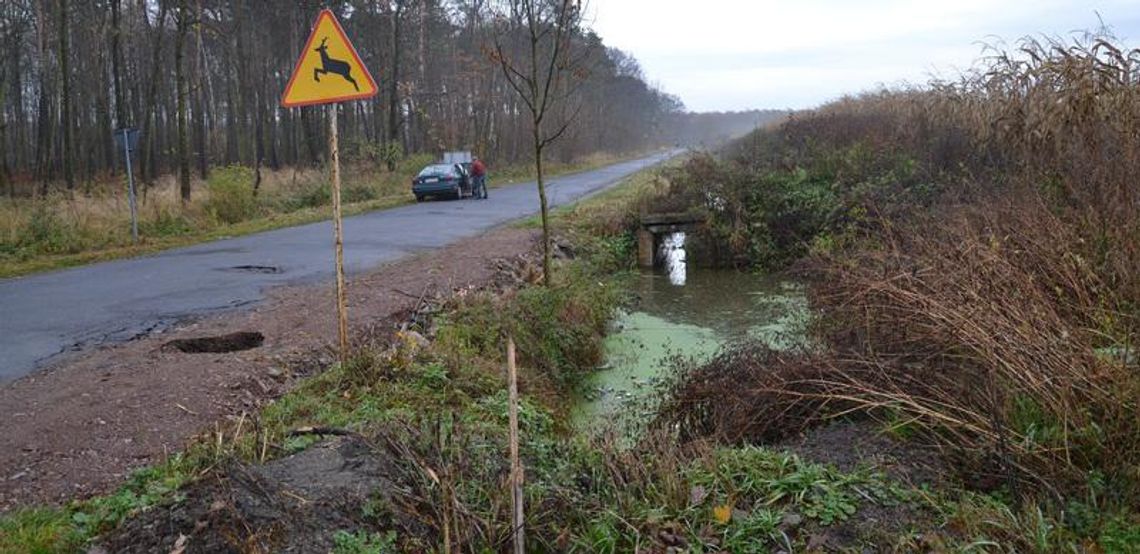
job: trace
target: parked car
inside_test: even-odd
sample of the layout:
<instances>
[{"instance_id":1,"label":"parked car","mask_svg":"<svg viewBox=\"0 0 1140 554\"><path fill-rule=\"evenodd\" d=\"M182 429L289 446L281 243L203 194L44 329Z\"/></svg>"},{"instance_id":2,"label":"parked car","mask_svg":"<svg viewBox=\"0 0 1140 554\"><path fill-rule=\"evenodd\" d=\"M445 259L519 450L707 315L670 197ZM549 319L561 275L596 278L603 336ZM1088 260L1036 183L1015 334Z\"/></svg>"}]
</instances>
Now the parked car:
<instances>
[{"instance_id":1,"label":"parked car","mask_svg":"<svg viewBox=\"0 0 1140 554\"><path fill-rule=\"evenodd\" d=\"M418 202L427 197L446 197L458 199L471 194L471 178L468 172L461 163L437 163L426 166L412 181L412 190Z\"/></svg>"}]
</instances>

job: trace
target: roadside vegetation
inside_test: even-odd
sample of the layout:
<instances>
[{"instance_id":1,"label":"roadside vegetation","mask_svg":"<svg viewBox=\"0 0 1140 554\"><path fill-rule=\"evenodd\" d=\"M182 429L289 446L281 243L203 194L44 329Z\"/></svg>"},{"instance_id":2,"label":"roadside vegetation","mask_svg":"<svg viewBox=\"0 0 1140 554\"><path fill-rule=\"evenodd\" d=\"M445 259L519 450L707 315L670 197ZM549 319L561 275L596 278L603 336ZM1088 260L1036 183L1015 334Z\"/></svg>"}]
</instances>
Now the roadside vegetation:
<instances>
[{"instance_id":1,"label":"roadside vegetation","mask_svg":"<svg viewBox=\"0 0 1140 554\"><path fill-rule=\"evenodd\" d=\"M1140 291L1140 207L1134 190L1140 168L1140 90L1134 85L1140 52L1121 52L1110 39L1089 35L1070 45L1025 41L1017 54L999 53L961 81L843 99L749 136L716 155L696 155L660 172L642 172L619 189L553 213L555 271L546 287L537 253L504 262L494 286L442 292L387 328L359 337L351 362L319 372L261 412L215 428L165 464L141 472L114 495L51 508L25 510L0 519L0 550L58 552L98 544L117 551L272 551L286 545L336 552L503 551L511 541L503 338L510 333L519 344L528 547L534 551L609 552L919 551L1134 552L1140 547L1140 380L1135 349ZM570 426L567 414L584 377L602 361L601 341L615 309L629 302L622 281L634 265L636 219L643 208L664 211L700 210L710 219L693 240L704 262L760 271L788 270L803 277L816 318L804 348L775 352L758 345L735 345L704 365L679 357L658 391L658 407L635 428L588 433Z\"/></svg>"},{"instance_id":2,"label":"roadside vegetation","mask_svg":"<svg viewBox=\"0 0 1140 554\"><path fill-rule=\"evenodd\" d=\"M450 531L456 544L491 544L509 532L509 516L500 493L500 473L506 464L506 391L503 373L505 335L510 333L519 345L522 388L525 396L521 414L528 467L550 465L550 471L564 469L560 452L572 450L583 459L593 458L583 445L569 447L561 441L570 432L560 418L581 378L601 361L601 341L612 313L622 299L620 271L629 267L628 240L613 238L575 248L577 260L559 256L561 269L549 287L539 286L541 259L533 254L504 266L501 286L478 290L442 291L410 318L413 324L404 331L383 330L357 339L351 362L322 371L257 414L206 433L164 463L137 473L116 493L63 506L26 509L0 518L0 552L71 552L97 540L117 541L116 546L142 552L158 548L173 549L179 533L145 539L125 521L174 512L181 506L213 503L195 495L219 479L227 479L242 467L258 466L308 449L330 435L347 434L352 441L362 441L376 457L406 460L409 466L386 469L387 477L417 494L373 502L366 498L351 507L359 525L306 537L252 536L240 529L209 529L210 539L194 538L194 549L241 548L226 542L232 532L250 539L249 549L267 551L280 542L311 541L338 552L381 552L431 549ZM425 511L404 527L386 516L396 509ZM452 477L449 483L438 482L440 474ZM459 494L464 495L447 501L439 496ZM386 533L398 530L398 543ZM453 513L448 501L463 509Z\"/></svg>"},{"instance_id":3,"label":"roadside vegetation","mask_svg":"<svg viewBox=\"0 0 1140 554\"><path fill-rule=\"evenodd\" d=\"M0 519L0 552L70 552L96 544L117 552L186 551L266 552L288 545L333 553L504 550L511 540L503 339L509 332L518 343L520 358L522 453L526 470L527 537L530 550L583 552L752 551L827 549L865 545L904 551L984 548L1013 545L1022 550L1050 551L1058 526L1045 512L1011 508L1005 495L932 487L868 462L838 466L809 459L778 444L724 439L713 431L693 441L694 423L642 426L633 437L618 429L593 435L570 425L568 415L584 377L602 361L601 343L615 308L629 302L622 284L636 257L633 231L639 214L675 185L659 172L642 172L621 187L553 214L557 271L550 286L540 286L540 253L506 261L494 286L438 295L385 330L359 336L351 362L321 371L259 413L217 426L164 463L137 473L117 493L56 508L27 509ZM1106 536L1127 540L1128 520L1103 518ZM684 393L666 388L661 421L669 421ZM709 406L694 403L684 421L698 422ZM365 489L337 488L358 479ZM725 405L733 405L733 396L721 389ZM679 374L675 387L693 383Z\"/></svg>"},{"instance_id":4,"label":"roadside vegetation","mask_svg":"<svg viewBox=\"0 0 1140 554\"><path fill-rule=\"evenodd\" d=\"M1010 526L994 537L1004 548L1021 551L1140 550L1140 410L1140 371L1135 350L1140 312L1140 210L1136 187L1140 165L1140 90L1135 87L1140 51L1127 51L1109 37L1089 35L1068 43L1024 39L1015 52L996 52L962 80L848 97L750 135L719 155L696 157L674 174L661 206L702 207L711 221L699 240L716 247L713 257L720 264L769 270L790 268L808 281L811 304L820 316L813 331L823 348L792 357L752 348L730 353L679 378L661 417L686 437L728 444L770 443L837 418L869 418L891 433L940 453L960 487L983 494Z\"/></svg>"},{"instance_id":5,"label":"roadside vegetation","mask_svg":"<svg viewBox=\"0 0 1140 554\"><path fill-rule=\"evenodd\" d=\"M183 245L329 219L331 195L327 172L321 169L287 169L263 172L259 185L253 169L237 165L215 169L206 181L196 183L192 202L183 204L174 175L168 175L152 187L140 189L138 209L140 244L132 244L125 174L122 183L98 185L81 194L57 192L44 197L0 198L0 278L135 255ZM393 170L360 160L344 170L342 193L346 214L356 214L413 202L409 182L418 171L435 159L429 155L416 155L400 161ZM554 175L594 168L620 161L621 157L597 153L569 163L552 163L548 168ZM533 166L521 164L502 168L492 168L491 187L533 179Z\"/></svg>"},{"instance_id":6,"label":"roadside vegetation","mask_svg":"<svg viewBox=\"0 0 1140 554\"><path fill-rule=\"evenodd\" d=\"M613 436L591 436L569 427L567 415L582 379L600 363L602 339L615 308L626 301L621 284L635 257L632 230L640 203L665 185L656 174L646 171L621 188L555 214L558 270L550 286L541 286L539 253L506 264L498 286L436 297L431 307L410 315L408 330L359 337L351 363L322 371L257 414L218 426L160 465L138 472L116 493L55 508L26 509L0 519L0 552L70 552L95 542L117 551L172 550L179 542L191 550L270 551L284 543L340 552L431 551L446 543L465 548L500 549L510 538L510 518L506 490L506 405L503 340L508 333L518 342L521 369L523 454L527 471L528 532L534 548L547 551L622 552L643 544L721 544L730 550L755 548L774 540L795 542L799 527L844 521L865 501L895 505L912 495L869 469L846 474L787 454L761 449L692 445L680 449L658 436L630 450ZM373 494L337 499L272 495L260 507L285 521L261 522L250 509L249 477L323 450L330 440L362 445L366 457L384 465L378 475L368 475ZM255 480L257 489L275 490L263 480ZM735 506L748 504L759 511L745 513Z\"/></svg>"}]
</instances>

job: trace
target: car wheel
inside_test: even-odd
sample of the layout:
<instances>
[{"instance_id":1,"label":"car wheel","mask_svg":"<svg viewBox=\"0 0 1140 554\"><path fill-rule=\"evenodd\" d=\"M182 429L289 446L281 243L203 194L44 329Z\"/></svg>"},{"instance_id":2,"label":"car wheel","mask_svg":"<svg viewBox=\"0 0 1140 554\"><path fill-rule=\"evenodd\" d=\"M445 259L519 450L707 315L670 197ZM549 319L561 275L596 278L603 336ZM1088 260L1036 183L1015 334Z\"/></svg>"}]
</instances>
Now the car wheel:
<instances>
[{"instance_id":1,"label":"car wheel","mask_svg":"<svg viewBox=\"0 0 1140 554\"><path fill-rule=\"evenodd\" d=\"M418 203L423 201L424 199L425 198L421 195L415 195L415 201Z\"/></svg>"}]
</instances>

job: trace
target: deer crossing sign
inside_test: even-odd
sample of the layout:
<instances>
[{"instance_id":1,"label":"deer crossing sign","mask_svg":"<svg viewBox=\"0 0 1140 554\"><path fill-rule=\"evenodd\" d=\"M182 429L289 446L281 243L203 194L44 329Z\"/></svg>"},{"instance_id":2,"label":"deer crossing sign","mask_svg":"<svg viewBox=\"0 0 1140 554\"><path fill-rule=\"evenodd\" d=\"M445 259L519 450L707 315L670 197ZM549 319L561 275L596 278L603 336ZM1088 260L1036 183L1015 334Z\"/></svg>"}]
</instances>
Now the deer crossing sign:
<instances>
[{"instance_id":1,"label":"deer crossing sign","mask_svg":"<svg viewBox=\"0 0 1140 554\"><path fill-rule=\"evenodd\" d=\"M378 87L332 12L326 8L320 12L281 99L281 105L285 107L296 107L339 102L370 97L377 93Z\"/></svg>"}]
</instances>

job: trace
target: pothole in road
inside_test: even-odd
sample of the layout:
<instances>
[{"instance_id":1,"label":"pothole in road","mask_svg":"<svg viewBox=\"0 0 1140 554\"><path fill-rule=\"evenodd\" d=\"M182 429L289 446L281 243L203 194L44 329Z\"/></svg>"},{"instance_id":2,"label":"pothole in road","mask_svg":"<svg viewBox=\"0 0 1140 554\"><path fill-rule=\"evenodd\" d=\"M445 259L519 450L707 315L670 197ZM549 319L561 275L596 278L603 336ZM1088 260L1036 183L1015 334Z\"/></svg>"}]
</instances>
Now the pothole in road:
<instances>
[{"instance_id":1,"label":"pothole in road","mask_svg":"<svg viewBox=\"0 0 1140 554\"><path fill-rule=\"evenodd\" d=\"M282 269L276 266L256 265L239 265L221 269L224 271L249 273L266 274L277 274L282 273Z\"/></svg>"},{"instance_id":2,"label":"pothole in road","mask_svg":"<svg viewBox=\"0 0 1140 554\"><path fill-rule=\"evenodd\" d=\"M241 351L256 348L262 345L264 341L264 335L259 332L238 332L230 334L208 337L201 337L185 339L178 339L167 342L164 346L176 349L185 353L221 353Z\"/></svg>"}]
</instances>

